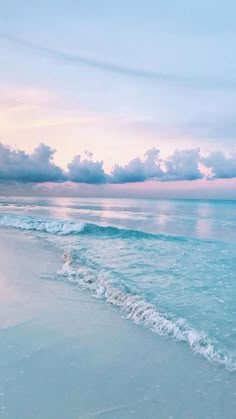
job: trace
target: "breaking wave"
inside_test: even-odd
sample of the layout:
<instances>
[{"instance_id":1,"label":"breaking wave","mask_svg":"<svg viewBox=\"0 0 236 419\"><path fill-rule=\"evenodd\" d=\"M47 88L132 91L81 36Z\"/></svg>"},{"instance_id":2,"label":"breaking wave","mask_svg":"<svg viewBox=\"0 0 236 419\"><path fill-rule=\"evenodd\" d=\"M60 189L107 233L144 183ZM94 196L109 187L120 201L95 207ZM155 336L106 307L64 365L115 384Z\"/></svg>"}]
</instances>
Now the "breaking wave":
<instances>
[{"instance_id":1,"label":"breaking wave","mask_svg":"<svg viewBox=\"0 0 236 419\"><path fill-rule=\"evenodd\" d=\"M236 362L231 355L215 348L214 344L205 333L197 331L188 324L186 320L181 318L176 320L172 319L163 313L160 313L154 305L143 300L139 296L129 293L128 288L125 292L114 286L109 278L109 274L104 270L99 271L90 268L85 265L74 268L71 260L69 258L63 265L58 274L59 278L79 286L81 289L89 290L95 297L105 299L109 303L119 308L124 316L137 324L143 325L153 332L159 335L171 338L175 340L187 343L194 353L202 356L208 360L223 366L230 371L236 371Z\"/></svg>"},{"instance_id":2,"label":"breaking wave","mask_svg":"<svg viewBox=\"0 0 236 419\"><path fill-rule=\"evenodd\" d=\"M21 216L8 214L6 215L0 215L0 226L8 228L13 228L23 230L42 232L59 235L74 235L81 234L85 235L104 236L125 238L146 239L156 239L166 241L189 242L199 243L198 239L182 236L176 236L150 233L139 230L134 230L119 228L112 226L102 226L94 224L81 222L77 223L72 221L56 219L45 219L28 216Z\"/></svg>"},{"instance_id":3,"label":"breaking wave","mask_svg":"<svg viewBox=\"0 0 236 419\"><path fill-rule=\"evenodd\" d=\"M218 342L212 341L206 334L191 327L187 321L183 318L175 318L170 314L159 312L157 306L146 301L145 298L131 292L127 283L123 290L122 284L114 284L109 272L105 269L95 269L91 267L85 262L73 259L69 258L63 265L57 276L58 277L79 286L83 289L89 290L92 294L119 308L124 316L137 324L141 324L157 334L171 338L178 341L185 342L195 353L200 355L211 361L223 366L231 371L236 371L236 364L235 357L225 350L218 349ZM28 216L22 216L10 214L2 214L0 217L0 227L16 229L35 232L42 232L58 236L66 236L87 235L91 236L128 239L141 239L160 240L174 242L187 242L193 244L200 244L201 240L185 237L154 234L137 230L133 230L118 228L111 226L101 226L93 224L56 219L47 219ZM54 237L52 241L55 242Z\"/></svg>"},{"instance_id":4,"label":"breaking wave","mask_svg":"<svg viewBox=\"0 0 236 419\"><path fill-rule=\"evenodd\" d=\"M28 216L3 215L0 218L0 226L5 227L14 228L22 230L34 231L45 232L52 234L64 235L77 234L83 230L85 225L82 223L76 223L68 221L56 220L46 220Z\"/></svg>"}]
</instances>

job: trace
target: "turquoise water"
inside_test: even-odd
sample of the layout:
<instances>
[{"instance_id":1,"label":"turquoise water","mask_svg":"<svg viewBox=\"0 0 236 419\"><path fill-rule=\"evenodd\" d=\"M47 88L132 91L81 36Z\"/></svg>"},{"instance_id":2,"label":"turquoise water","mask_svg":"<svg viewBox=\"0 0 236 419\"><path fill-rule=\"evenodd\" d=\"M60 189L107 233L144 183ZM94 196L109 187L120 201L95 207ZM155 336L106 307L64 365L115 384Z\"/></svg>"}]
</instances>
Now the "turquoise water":
<instances>
[{"instance_id":1,"label":"turquoise water","mask_svg":"<svg viewBox=\"0 0 236 419\"><path fill-rule=\"evenodd\" d=\"M236 228L236 201L146 200L94 199L59 198L55 199L17 198L7 198L0 201L0 227L4 229L17 229L24 230L59 248L66 256L53 276L53 280L59 280L74 284L107 303L116 306L122 316L163 336L163 339L174 339L185 345L198 356L204 357L209 362L220 365L233 372L236 368Z\"/></svg>"}]
</instances>

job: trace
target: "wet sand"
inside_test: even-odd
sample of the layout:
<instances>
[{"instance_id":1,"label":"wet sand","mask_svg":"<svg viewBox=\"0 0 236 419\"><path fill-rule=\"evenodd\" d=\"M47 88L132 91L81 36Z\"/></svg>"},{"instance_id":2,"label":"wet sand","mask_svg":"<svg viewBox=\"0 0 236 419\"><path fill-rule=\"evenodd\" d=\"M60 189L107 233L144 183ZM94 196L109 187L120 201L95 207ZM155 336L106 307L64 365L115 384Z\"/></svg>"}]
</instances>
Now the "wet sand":
<instances>
[{"instance_id":1,"label":"wet sand","mask_svg":"<svg viewBox=\"0 0 236 419\"><path fill-rule=\"evenodd\" d=\"M162 419L167 418L197 419L202 418L234 418L236 409L236 383L235 375L196 356L184 345L158 336L122 318L116 309L80 290L55 279L55 274L62 262L63 255L49 245L22 232L6 232L2 230L0 238L0 418L9 419L58 419L107 418L115 419L138 418Z\"/></svg>"}]
</instances>

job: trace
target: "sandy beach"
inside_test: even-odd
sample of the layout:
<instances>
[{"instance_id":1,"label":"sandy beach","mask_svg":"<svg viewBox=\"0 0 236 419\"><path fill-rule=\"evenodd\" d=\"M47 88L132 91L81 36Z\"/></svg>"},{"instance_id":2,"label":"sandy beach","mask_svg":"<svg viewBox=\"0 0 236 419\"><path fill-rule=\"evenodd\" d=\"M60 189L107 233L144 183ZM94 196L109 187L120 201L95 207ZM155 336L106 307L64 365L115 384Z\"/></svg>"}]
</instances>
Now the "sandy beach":
<instances>
[{"instance_id":1,"label":"sandy beach","mask_svg":"<svg viewBox=\"0 0 236 419\"><path fill-rule=\"evenodd\" d=\"M226 371L208 363L203 359L195 356L186 348L180 344L158 336L120 317L116 309L67 284L50 279L50 274L55 273L61 264L62 254L49 246L23 232L13 232L1 231L0 252L1 271L0 292L0 417L6 419L36 419L123 418L218 418L225 417L233 419L232 413L236 407L234 376ZM221 380L226 382L222 393Z\"/></svg>"}]
</instances>

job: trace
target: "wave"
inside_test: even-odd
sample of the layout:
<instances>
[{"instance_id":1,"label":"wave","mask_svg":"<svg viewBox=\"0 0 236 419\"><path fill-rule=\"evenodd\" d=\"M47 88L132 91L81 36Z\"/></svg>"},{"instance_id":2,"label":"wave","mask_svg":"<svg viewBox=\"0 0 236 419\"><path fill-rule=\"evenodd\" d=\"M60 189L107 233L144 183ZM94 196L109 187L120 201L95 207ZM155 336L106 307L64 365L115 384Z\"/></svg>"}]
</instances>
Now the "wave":
<instances>
[{"instance_id":1,"label":"wave","mask_svg":"<svg viewBox=\"0 0 236 419\"><path fill-rule=\"evenodd\" d=\"M138 324L145 326L153 332L159 335L171 338L175 340L187 343L194 353L202 356L208 360L223 366L232 372L236 370L236 362L231 355L215 348L213 342L209 339L205 333L197 331L188 324L186 320L181 318L176 320L169 318L164 313L160 313L154 305L143 300L139 296L125 292L114 286L109 278L108 272L102 270L98 271L81 264L80 266L75 269L72 263L72 259L69 258L58 272L57 275L69 282L77 285L81 288L91 291L97 297L106 300L108 303L120 308L122 314L127 318Z\"/></svg>"},{"instance_id":2,"label":"wave","mask_svg":"<svg viewBox=\"0 0 236 419\"><path fill-rule=\"evenodd\" d=\"M123 290L113 284L109 275L111 275L105 270L93 269L83 262L80 263L78 259L69 258L63 265L61 270L58 273L59 277L78 285L82 288L91 291L96 297L104 299L109 303L119 308L124 316L138 324L145 326L155 333L187 343L190 348L196 353L201 355L210 361L214 361L232 371L236 371L236 362L231 355L223 351L217 349L217 344L213 343L207 335L192 328L185 319L175 319L171 316L158 311L156 306L146 301L139 296L131 293L128 287ZM112 238L120 238L155 239L171 241L187 241L199 243L199 240L191 238L148 233L136 230L128 230L109 226L105 227L94 224L78 223L72 221L55 219L46 219L29 216L22 216L7 214L0 216L0 227L12 228L35 232L43 232L59 236L81 235L85 234L99 236L108 236Z\"/></svg>"},{"instance_id":3,"label":"wave","mask_svg":"<svg viewBox=\"0 0 236 419\"><path fill-rule=\"evenodd\" d=\"M157 234L146 232L139 230L134 230L119 228L112 226L105 226L89 223L77 223L72 221L55 219L45 219L28 216L22 216L7 214L9 215L0 215L0 226L2 227L13 228L22 230L42 232L59 235L76 235L78 234L85 235L104 236L113 238L117 237L125 239L131 238L140 239L156 239L166 241L189 242L198 243L199 239L182 236L176 236L161 234Z\"/></svg>"},{"instance_id":4,"label":"wave","mask_svg":"<svg viewBox=\"0 0 236 419\"><path fill-rule=\"evenodd\" d=\"M0 226L5 227L31 231L45 232L53 234L65 235L76 234L80 233L84 227L84 223L76 223L68 221L54 220L46 220L38 218L27 216L4 215L0 217Z\"/></svg>"}]
</instances>

